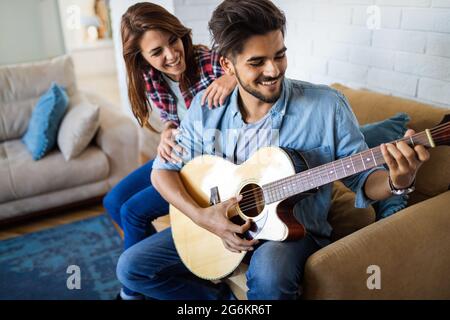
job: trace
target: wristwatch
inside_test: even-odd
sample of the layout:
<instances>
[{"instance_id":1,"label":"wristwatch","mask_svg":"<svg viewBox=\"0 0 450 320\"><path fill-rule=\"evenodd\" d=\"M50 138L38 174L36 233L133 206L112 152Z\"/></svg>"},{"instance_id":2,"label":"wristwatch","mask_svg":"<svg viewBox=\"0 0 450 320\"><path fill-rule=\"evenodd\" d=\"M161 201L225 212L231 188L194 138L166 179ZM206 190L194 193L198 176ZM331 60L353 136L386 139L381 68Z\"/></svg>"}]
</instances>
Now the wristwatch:
<instances>
[{"instance_id":1,"label":"wristwatch","mask_svg":"<svg viewBox=\"0 0 450 320\"><path fill-rule=\"evenodd\" d=\"M412 193L415 189L415 178L410 187L403 189L398 189L394 187L390 175L388 179L389 181L390 190L391 194L399 196L402 195L406 195Z\"/></svg>"}]
</instances>

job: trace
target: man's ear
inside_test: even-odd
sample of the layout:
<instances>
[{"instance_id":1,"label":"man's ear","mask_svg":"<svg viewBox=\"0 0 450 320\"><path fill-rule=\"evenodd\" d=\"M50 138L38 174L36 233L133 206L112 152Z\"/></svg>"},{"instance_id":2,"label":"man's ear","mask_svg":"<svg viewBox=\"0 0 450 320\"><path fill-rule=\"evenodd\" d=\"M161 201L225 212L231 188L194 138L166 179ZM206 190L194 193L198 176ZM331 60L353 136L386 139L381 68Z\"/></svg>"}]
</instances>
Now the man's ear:
<instances>
[{"instance_id":1,"label":"man's ear","mask_svg":"<svg viewBox=\"0 0 450 320\"><path fill-rule=\"evenodd\" d=\"M225 72L228 75L233 76L235 75L234 71L234 67L230 59L229 59L225 57L221 56L219 61L222 68Z\"/></svg>"}]
</instances>

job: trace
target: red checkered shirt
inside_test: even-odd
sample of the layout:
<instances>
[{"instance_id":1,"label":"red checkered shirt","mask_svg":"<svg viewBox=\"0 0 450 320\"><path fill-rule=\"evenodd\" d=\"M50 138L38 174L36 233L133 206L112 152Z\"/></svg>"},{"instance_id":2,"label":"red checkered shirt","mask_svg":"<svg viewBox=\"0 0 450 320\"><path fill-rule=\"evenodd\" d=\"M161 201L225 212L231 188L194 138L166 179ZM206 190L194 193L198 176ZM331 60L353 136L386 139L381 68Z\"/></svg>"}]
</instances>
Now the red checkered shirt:
<instances>
[{"instance_id":1,"label":"red checkered shirt","mask_svg":"<svg viewBox=\"0 0 450 320\"><path fill-rule=\"evenodd\" d=\"M152 103L156 107L160 110L160 117L163 122L171 121L179 125L180 121L177 112L177 103L175 95L171 91L168 85L162 76L161 72L151 67L144 73L144 77L146 84L146 93L148 98ZM190 86L186 91L182 92L187 108L189 108L193 97L200 91L207 88L213 81L223 75L223 71L220 65L219 60L220 57L218 53L205 47L199 46L194 48L194 57L196 62L199 66L200 76L198 81Z\"/></svg>"}]
</instances>

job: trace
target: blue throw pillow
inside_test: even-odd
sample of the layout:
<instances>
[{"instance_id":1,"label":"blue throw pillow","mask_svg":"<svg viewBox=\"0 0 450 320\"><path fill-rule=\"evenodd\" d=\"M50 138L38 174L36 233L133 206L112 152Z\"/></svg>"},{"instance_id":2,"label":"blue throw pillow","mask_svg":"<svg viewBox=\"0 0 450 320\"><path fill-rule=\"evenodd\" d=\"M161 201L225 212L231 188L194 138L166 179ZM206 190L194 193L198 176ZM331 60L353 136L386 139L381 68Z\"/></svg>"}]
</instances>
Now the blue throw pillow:
<instances>
[{"instance_id":1,"label":"blue throw pillow","mask_svg":"<svg viewBox=\"0 0 450 320\"><path fill-rule=\"evenodd\" d=\"M364 136L369 148L376 147L383 143L385 143L402 138L407 130L407 124L410 120L410 117L405 113L397 113L396 115L388 119L382 121L361 126L360 129ZM386 199L378 201L372 205L376 212L376 216L377 220L387 217L406 207L408 198L405 194L404 196L392 196Z\"/></svg>"},{"instance_id":2,"label":"blue throw pillow","mask_svg":"<svg viewBox=\"0 0 450 320\"><path fill-rule=\"evenodd\" d=\"M34 160L39 160L44 156L55 146L58 128L67 109L69 100L65 89L55 83L52 83L51 87L45 94L41 96L37 104L33 110L27 130L22 139L22 141L30 152Z\"/></svg>"}]
</instances>

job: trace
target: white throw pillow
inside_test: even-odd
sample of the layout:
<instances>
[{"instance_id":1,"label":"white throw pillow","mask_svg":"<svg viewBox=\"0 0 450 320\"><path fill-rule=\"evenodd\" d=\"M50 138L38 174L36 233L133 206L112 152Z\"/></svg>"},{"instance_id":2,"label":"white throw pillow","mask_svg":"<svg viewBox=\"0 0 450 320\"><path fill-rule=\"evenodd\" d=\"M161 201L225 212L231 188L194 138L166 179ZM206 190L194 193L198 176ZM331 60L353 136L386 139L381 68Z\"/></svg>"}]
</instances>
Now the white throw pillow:
<instances>
[{"instance_id":1,"label":"white throw pillow","mask_svg":"<svg viewBox=\"0 0 450 320\"><path fill-rule=\"evenodd\" d=\"M76 157L83 152L83 151L89 144L100 126L99 115L100 110L98 106L92 104L87 101L82 101L70 108L63 119L59 129L57 140L58 146L62 153L66 161L68 161Z\"/></svg>"}]
</instances>

